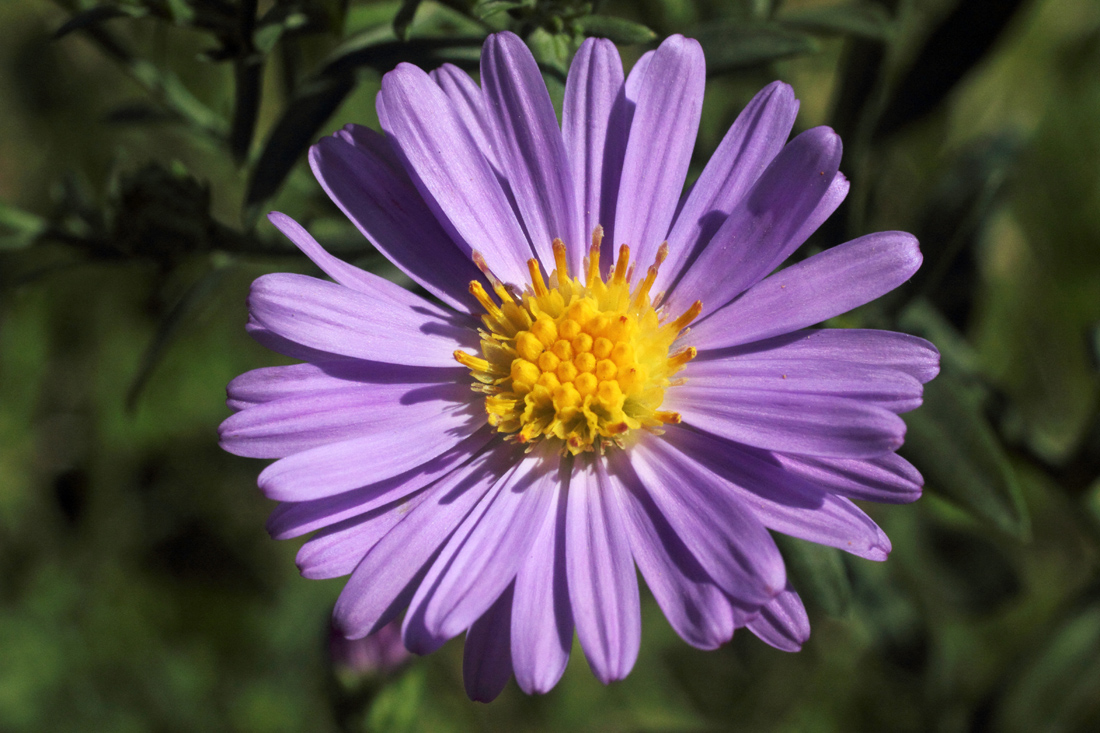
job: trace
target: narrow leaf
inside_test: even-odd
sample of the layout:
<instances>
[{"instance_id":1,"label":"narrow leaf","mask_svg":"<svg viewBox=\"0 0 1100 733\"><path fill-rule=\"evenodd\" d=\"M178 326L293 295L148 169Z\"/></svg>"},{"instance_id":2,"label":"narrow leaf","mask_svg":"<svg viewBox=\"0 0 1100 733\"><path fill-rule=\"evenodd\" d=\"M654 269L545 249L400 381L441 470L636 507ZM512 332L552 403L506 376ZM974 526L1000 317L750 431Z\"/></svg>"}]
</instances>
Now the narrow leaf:
<instances>
[{"instance_id":1,"label":"narrow leaf","mask_svg":"<svg viewBox=\"0 0 1100 733\"><path fill-rule=\"evenodd\" d=\"M1014 471L997 438L982 411L980 400L948 369L925 387L923 407L906 416L908 431L902 451L926 478L926 488L950 500L976 517L1001 530L1022 539L1030 537L1030 521Z\"/></svg>"},{"instance_id":2,"label":"narrow leaf","mask_svg":"<svg viewBox=\"0 0 1100 733\"><path fill-rule=\"evenodd\" d=\"M889 14L883 6L876 3L859 3L847 5L806 9L786 14L779 19L783 26L822 35L845 35L881 41L889 40L893 35L895 30Z\"/></svg>"},{"instance_id":3,"label":"narrow leaf","mask_svg":"<svg viewBox=\"0 0 1100 733\"><path fill-rule=\"evenodd\" d=\"M768 23L718 23L698 28L694 35L703 47L706 54L708 73L713 74L760 65L788 57L816 52L818 47L813 38L807 34Z\"/></svg>"},{"instance_id":4,"label":"narrow leaf","mask_svg":"<svg viewBox=\"0 0 1100 733\"><path fill-rule=\"evenodd\" d=\"M301 85L295 98L289 103L267 139L259 158L250 175L245 201L246 219L253 220L260 204L272 197L279 189L294 165L317 136L320 129L336 110L355 86L355 78L351 73L317 78Z\"/></svg>"},{"instance_id":5,"label":"narrow leaf","mask_svg":"<svg viewBox=\"0 0 1100 733\"><path fill-rule=\"evenodd\" d=\"M784 535L773 533L785 561L790 581L808 605L815 607L831 617L843 616L848 610L852 592L851 585L839 550Z\"/></svg>"},{"instance_id":6,"label":"narrow leaf","mask_svg":"<svg viewBox=\"0 0 1100 733\"><path fill-rule=\"evenodd\" d=\"M623 18L599 15L590 15L578 21L577 25L583 34L587 36L606 38L620 45L628 45L649 43L657 38L657 34L647 26Z\"/></svg>"},{"instance_id":7,"label":"narrow leaf","mask_svg":"<svg viewBox=\"0 0 1100 733\"><path fill-rule=\"evenodd\" d=\"M404 41L407 37L407 31L409 26L413 20L417 10L421 4L421 0L404 0L393 19L393 32L398 39Z\"/></svg>"}]
</instances>

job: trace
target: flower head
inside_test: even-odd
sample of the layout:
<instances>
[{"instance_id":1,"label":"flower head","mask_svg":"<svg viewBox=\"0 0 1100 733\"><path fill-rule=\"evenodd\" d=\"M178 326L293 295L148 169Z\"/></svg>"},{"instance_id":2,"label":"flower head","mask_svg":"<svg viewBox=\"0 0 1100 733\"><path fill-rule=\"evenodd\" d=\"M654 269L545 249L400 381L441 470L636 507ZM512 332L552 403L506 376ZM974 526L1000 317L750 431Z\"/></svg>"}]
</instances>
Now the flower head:
<instances>
[{"instance_id":1,"label":"flower head","mask_svg":"<svg viewBox=\"0 0 1100 733\"><path fill-rule=\"evenodd\" d=\"M251 290L249 331L263 344L304 363L247 372L228 386L232 415L220 427L224 448L240 455L278 459L259 475L260 488L279 504L268 525L276 539L316 532L297 557L306 578L351 576L335 608L335 624L350 639L373 633L401 615L404 644L425 654L465 631L466 691L477 700L495 698L513 674L523 691L546 692L561 678L575 631L594 674L604 683L629 674L641 641L637 567L675 631L694 647L717 648L743 626L778 649L797 650L809 634L807 617L769 530L832 546L872 560L886 559L890 541L851 499L901 503L918 498L922 478L895 452L904 436L900 413L920 405L923 384L937 374L939 354L925 340L886 331L809 328L890 291L911 276L922 260L914 237L900 232L873 233L773 272L835 210L847 192L836 133L817 127L788 140L798 106L790 87L777 81L760 92L740 115L688 194L681 198L703 98L704 62L698 43L675 35L641 58L625 80L617 51L609 41L589 39L570 68L560 128L536 64L520 38L504 32L486 40L479 86L451 65L430 73L404 63L384 77L377 107L386 136L352 125L311 149L312 166L324 189L379 250L436 299L426 299L336 259L282 213L270 219L336 282L280 273L259 278Z\"/></svg>"}]
</instances>

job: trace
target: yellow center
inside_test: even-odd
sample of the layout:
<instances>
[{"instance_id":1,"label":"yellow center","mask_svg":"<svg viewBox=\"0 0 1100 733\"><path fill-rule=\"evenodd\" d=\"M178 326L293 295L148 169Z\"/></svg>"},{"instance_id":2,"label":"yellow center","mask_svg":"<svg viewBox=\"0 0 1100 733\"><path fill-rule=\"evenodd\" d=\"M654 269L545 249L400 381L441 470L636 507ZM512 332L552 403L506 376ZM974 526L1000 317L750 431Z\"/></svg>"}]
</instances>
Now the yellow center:
<instances>
[{"instance_id":1,"label":"yellow center","mask_svg":"<svg viewBox=\"0 0 1100 733\"><path fill-rule=\"evenodd\" d=\"M531 282L522 294L514 294L493 276L478 253L473 258L492 284L501 304L492 299L478 281L471 282L470 291L487 311L482 318L481 357L457 351L454 358L470 369L476 381L474 389L486 394L485 404L490 424L524 444L545 438L561 440L564 449L573 454L621 445L625 433L640 428L660 433L660 425L680 422L679 414L660 410L665 390L674 384L670 378L697 354L692 346L670 354L671 344L702 309L698 301L677 319L667 320L663 309L657 309L649 293L668 248L662 244L655 262L633 292L630 287L629 248L624 244L606 282L598 272L602 227L595 230L584 282L568 273L565 246L559 239L552 243L556 266L547 283L536 259L528 260Z\"/></svg>"}]
</instances>

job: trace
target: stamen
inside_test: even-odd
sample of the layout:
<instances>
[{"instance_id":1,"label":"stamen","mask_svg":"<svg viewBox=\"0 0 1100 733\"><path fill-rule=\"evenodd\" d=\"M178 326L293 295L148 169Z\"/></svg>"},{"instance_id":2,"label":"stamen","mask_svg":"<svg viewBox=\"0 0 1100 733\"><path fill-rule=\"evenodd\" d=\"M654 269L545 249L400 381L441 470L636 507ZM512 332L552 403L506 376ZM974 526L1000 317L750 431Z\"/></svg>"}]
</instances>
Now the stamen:
<instances>
[{"instance_id":1,"label":"stamen","mask_svg":"<svg viewBox=\"0 0 1100 733\"><path fill-rule=\"evenodd\" d=\"M696 357L697 353L697 349L692 346L681 349L670 355L667 362L670 370L675 371L681 368Z\"/></svg>"},{"instance_id":2,"label":"stamen","mask_svg":"<svg viewBox=\"0 0 1100 733\"><path fill-rule=\"evenodd\" d=\"M532 285L534 291L536 296L541 297L548 295L549 291L543 278L538 260L534 258L530 258L527 262Z\"/></svg>"},{"instance_id":3,"label":"stamen","mask_svg":"<svg viewBox=\"0 0 1100 733\"><path fill-rule=\"evenodd\" d=\"M503 303L515 302L511 294L501 281L492 273L483 257L479 251L475 250L471 254L471 258L480 271L484 274L489 281L494 291Z\"/></svg>"},{"instance_id":4,"label":"stamen","mask_svg":"<svg viewBox=\"0 0 1100 733\"><path fill-rule=\"evenodd\" d=\"M697 300L679 318L672 322L677 331L681 331L696 318L699 316L702 310L702 305L701 301Z\"/></svg>"},{"instance_id":5,"label":"stamen","mask_svg":"<svg viewBox=\"0 0 1100 733\"><path fill-rule=\"evenodd\" d=\"M630 254L629 246L623 243L620 248L618 258L612 278L612 283L620 284L626 281L627 270L629 266Z\"/></svg>"},{"instance_id":6,"label":"stamen","mask_svg":"<svg viewBox=\"0 0 1100 733\"><path fill-rule=\"evenodd\" d=\"M633 299L632 304L635 308L641 308L648 304L648 298L649 292L657 276L659 264L656 264L649 267L647 273L646 278L640 283Z\"/></svg>"},{"instance_id":7,"label":"stamen","mask_svg":"<svg viewBox=\"0 0 1100 733\"><path fill-rule=\"evenodd\" d=\"M485 359L474 356L460 350L456 350L453 355L456 361L474 371L488 371L490 367L490 363Z\"/></svg>"},{"instance_id":8,"label":"stamen","mask_svg":"<svg viewBox=\"0 0 1100 733\"><path fill-rule=\"evenodd\" d=\"M589 253L589 259L588 270L586 280L586 287L591 288L600 277L600 266L601 246L604 232L602 226L597 225L592 234L592 242Z\"/></svg>"},{"instance_id":9,"label":"stamen","mask_svg":"<svg viewBox=\"0 0 1100 733\"><path fill-rule=\"evenodd\" d=\"M670 411L656 411L653 416L662 423L667 424L679 424L682 422L682 418L679 413Z\"/></svg>"},{"instance_id":10,"label":"stamen","mask_svg":"<svg viewBox=\"0 0 1100 733\"><path fill-rule=\"evenodd\" d=\"M552 248L556 266L556 270L558 274L558 282L560 283L569 276L566 254L567 255L566 248L564 242L559 238L553 239Z\"/></svg>"},{"instance_id":11,"label":"stamen","mask_svg":"<svg viewBox=\"0 0 1100 733\"><path fill-rule=\"evenodd\" d=\"M477 299L479 303L493 319L498 321L503 318L503 312L489 296L480 282L476 281L470 281L469 288L469 292Z\"/></svg>"}]
</instances>

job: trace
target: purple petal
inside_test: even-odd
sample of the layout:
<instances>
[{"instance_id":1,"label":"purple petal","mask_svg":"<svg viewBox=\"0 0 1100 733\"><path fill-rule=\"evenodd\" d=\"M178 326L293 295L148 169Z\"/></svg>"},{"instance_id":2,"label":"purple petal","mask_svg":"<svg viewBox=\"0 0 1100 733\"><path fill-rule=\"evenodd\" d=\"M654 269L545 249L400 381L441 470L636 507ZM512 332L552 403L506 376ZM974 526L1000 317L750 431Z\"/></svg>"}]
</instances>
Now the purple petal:
<instances>
[{"instance_id":1,"label":"purple petal","mask_svg":"<svg viewBox=\"0 0 1100 733\"><path fill-rule=\"evenodd\" d=\"M789 472L795 474L828 491L854 499L873 501L883 503L907 503L915 501L920 497L923 479L919 472L903 458L895 453L889 453L881 456L865 460L826 458L780 454L775 454L774 458Z\"/></svg>"},{"instance_id":2,"label":"purple petal","mask_svg":"<svg viewBox=\"0 0 1100 733\"><path fill-rule=\"evenodd\" d=\"M756 359L751 355L692 361L682 374L695 389L747 390L783 393L830 395L872 402L896 413L914 409L920 405L923 390L920 382L911 375L890 367L855 365L840 361L820 361L807 358L770 358Z\"/></svg>"},{"instance_id":3,"label":"purple petal","mask_svg":"<svg viewBox=\"0 0 1100 733\"><path fill-rule=\"evenodd\" d=\"M366 272L371 281L372 292L363 292L303 275L277 273L262 276L253 283L249 298L249 311L258 324L284 338L314 349L375 361L416 366L453 367L455 347L476 348L476 332L450 314L396 285Z\"/></svg>"},{"instance_id":4,"label":"purple petal","mask_svg":"<svg viewBox=\"0 0 1100 733\"><path fill-rule=\"evenodd\" d=\"M830 128L818 127L802 133L783 148L751 188L736 205L705 248L670 292L668 300L673 311L680 312L697 299L704 303L704 314L712 313L758 282L785 260L804 240L806 222L811 219L837 173L842 147L839 137Z\"/></svg>"},{"instance_id":5,"label":"purple petal","mask_svg":"<svg viewBox=\"0 0 1100 733\"><path fill-rule=\"evenodd\" d=\"M703 649L714 649L732 638L736 624L733 610L727 597L715 584L660 512L629 466L629 459L624 451L608 454L612 473L621 481L624 526L630 542L632 555L656 600L674 630L690 645ZM612 488L619 491L619 486L612 482Z\"/></svg>"},{"instance_id":6,"label":"purple petal","mask_svg":"<svg viewBox=\"0 0 1100 733\"><path fill-rule=\"evenodd\" d=\"M377 415L371 433L357 438L319 446L280 459L262 471L258 480L259 486L269 498L288 501L305 501L334 495L393 477L415 468L453 447L484 424L485 418L475 406L459 402L463 397L463 384L434 386L416 397L430 400L437 406L433 409L404 405L393 414Z\"/></svg>"},{"instance_id":7,"label":"purple petal","mask_svg":"<svg viewBox=\"0 0 1100 733\"><path fill-rule=\"evenodd\" d=\"M349 359L345 360L260 368L245 373L232 380L227 387L228 399L241 408L289 397L299 397L369 385L381 384L386 385L399 384L451 382L462 380L463 368L449 369L421 368Z\"/></svg>"},{"instance_id":8,"label":"purple petal","mask_svg":"<svg viewBox=\"0 0 1100 733\"><path fill-rule=\"evenodd\" d=\"M283 398L249 407L229 417L219 427L221 448L237 455L256 458L279 458L328 444L391 433L408 440L435 420L439 414L469 405L472 397L462 387L464 374L449 375L453 370L433 370L441 372L440 377L452 377L453 381L436 380L419 383L400 383L348 384L333 380L338 386L333 389ZM467 410L472 416L476 411Z\"/></svg>"},{"instance_id":9,"label":"purple petal","mask_svg":"<svg viewBox=\"0 0 1100 733\"><path fill-rule=\"evenodd\" d=\"M680 413L685 424L731 440L764 449L820 456L855 458L869 458L895 450L903 443L906 423L899 417L883 407L859 400L831 395L770 392L736 388L696 385L690 381L685 385L670 390L665 402L666 408Z\"/></svg>"},{"instance_id":10,"label":"purple petal","mask_svg":"<svg viewBox=\"0 0 1100 733\"><path fill-rule=\"evenodd\" d=\"M334 578L350 574L366 554L410 511L420 504L430 492L423 492L411 497L407 497L331 526L321 531L302 545L296 557L296 563L303 577L314 579Z\"/></svg>"},{"instance_id":11,"label":"purple petal","mask_svg":"<svg viewBox=\"0 0 1100 733\"><path fill-rule=\"evenodd\" d=\"M393 619L407 604L433 558L452 533L492 487L513 467L518 452L511 446L499 442L497 447L482 454L469 465L446 476L427 490L421 503L413 510L402 515L403 519L368 552L348 580L336 604L334 618L338 629L349 638L360 638L377 630Z\"/></svg>"},{"instance_id":12,"label":"purple petal","mask_svg":"<svg viewBox=\"0 0 1100 733\"><path fill-rule=\"evenodd\" d=\"M581 234L589 237L597 225L602 225L607 243L615 243L614 222L615 210L629 129L630 113L624 91L624 76L619 52L610 40L589 38L581 45L570 67L566 85L563 113L562 132L569 159L576 195L576 205L582 221ZM608 254L608 266L613 247L603 248ZM571 267L579 267L580 261L571 263Z\"/></svg>"},{"instance_id":13,"label":"purple petal","mask_svg":"<svg viewBox=\"0 0 1100 733\"><path fill-rule=\"evenodd\" d=\"M531 52L519 37L509 31L489 35L484 45L481 57L481 77L489 123L499 156L535 251L546 262L552 261L550 243L557 237L564 241L570 254L570 261L579 273L580 264L587 247L586 236L581 233L575 198L574 185L562 137L546 85Z\"/></svg>"},{"instance_id":14,"label":"purple petal","mask_svg":"<svg viewBox=\"0 0 1100 733\"><path fill-rule=\"evenodd\" d=\"M864 558L879 561L885 560L892 546L885 534L866 514L847 499L828 493L823 489L784 470L771 455L678 427L670 427L664 435L670 451L669 464L693 475L705 470L707 481L721 485L722 489L740 500L766 528L823 545L839 548Z\"/></svg>"},{"instance_id":15,"label":"purple petal","mask_svg":"<svg viewBox=\"0 0 1100 733\"><path fill-rule=\"evenodd\" d=\"M430 72L429 75L443 91L451 102L458 117L475 142L480 151L497 173L502 170L492 139L482 91L469 75L454 65L448 63Z\"/></svg>"},{"instance_id":16,"label":"purple petal","mask_svg":"<svg viewBox=\"0 0 1100 733\"><path fill-rule=\"evenodd\" d=\"M809 620L804 607L797 593L789 588L780 594L770 603L763 608L758 616L747 624L748 629L766 643L782 651L795 652L800 650L803 643L809 638L810 632Z\"/></svg>"},{"instance_id":17,"label":"purple petal","mask_svg":"<svg viewBox=\"0 0 1100 733\"><path fill-rule=\"evenodd\" d=\"M552 506L536 536L529 555L520 567L515 582L515 597L511 618L512 663L518 685L527 694L546 693L555 686L566 668L572 644L574 627L568 592L565 543L566 493L564 482L556 482L553 488L555 495Z\"/></svg>"},{"instance_id":18,"label":"purple petal","mask_svg":"<svg viewBox=\"0 0 1100 733\"><path fill-rule=\"evenodd\" d=\"M472 701L486 703L491 702L502 692L512 674L512 665L510 655L510 628L512 620L513 590L510 585L481 617L469 628L465 641L463 655L463 679L466 693Z\"/></svg>"},{"instance_id":19,"label":"purple petal","mask_svg":"<svg viewBox=\"0 0 1100 733\"><path fill-rule=\"evenodd\" d=\"M633 261L648 268L666 237L682 191L700 120L705 82L705 62L701 48L695 40L676 35L665 40L653 55L639 82L616 206L613 244L627 243L630 247ZM628 82L627 95L632 91Z\"/></svg>"},{"instance_id":20,"label":"purple petal","mask_svg":"<svg viewBox=\"0 0 1100 733\"><path fill-rule=\"evenodd\" d=\"M496 431L485 426L452 448L397 476L370 484L359 489L313 500L300 502L281 502L272 512L267 523L267 530L274 539L286 539L296 537L370 511L399 499L450 473L478 453L484 445L496 435Z\"/></svg>"},{"instance_id":21,"label":"purple petal","mask_svg":"<svg viewBox=\"0 0 1100 733\"><path fill-rule=\"evenodd\" d=\"M669 253L654 286L654 292L664 291L699 253L785 144L795 121L799 104L790 85L776 81L764 88L747 105L732 125L689 193L668 237Z\"/></svg>"},{"instance_id":22,"label":"purple petal","mask_svg":"<svg viewBox=\"0 0 1100 733\"><path fill-rule=\"evenodd\" d=\"M309 159L316 178L332 200L375 247L408 276L441 300L456 309L469 312L477 304L468 291L468 282L480 278L480 273L467 255L459 249L436 220L400 164L383 157L376 150L389 145L379 134L364 127L353 132L345 131L341 135L324 138L310 149ZM354 288L355 284L336 270L333 262L323 262L311 254L312 259L337 281ZM368 140L372 145L352 144L352 140Z\"/></svg>"},{"instance_id":23,"label":"purple petal","mask_svg":"<svg viewBox=\"0 0 1100 733\"><path fill-rule=\"evenodd\" d=\"M486 611L491 603L514 579L547 515L555 512L552 500L555 495L554 484L563 481L557 466L556 454L545 443L523 459L518 469L495 489L483 512L473 512L443 550L411 603L412 612L421 617L423 627L432 638L450 639L467 628Z\"/></svg>"},{"instance_id":24,"label":"purple petal","mask_svg":"<svg viewBox=\"0 0 1100 733\"><path fill-rule=\"evenodd\" d=\"M528 241L493 170L445 94L424 72L411 64L403 63L384 76L379 97L379 117L383 128L390 137L406 168L425 201L454 241L462 245L465 254L478 250L498 278L516 284L527 282L526 262L532 255Z\"/></svg>"},{"instance_id":25,"label":"purple petal","mask_svg":"<svg viewBox=\"0 0 1100 733\"><path fill-rule=\"evenodd\" d=\"M317 362L352 361L351 357L311 348L282 337L276 334L258 323L253 316L249 315L245 328L246 332L258 343L265 348L285 356L302 361Z\"/></svg>"},{"instance_id":26,"label":"purple petal","mask_svg":"<svg viewBox=\"0 0 1100 733\"><path fill-rule=\"evenodd\" d=\"M782 558L770 534L742 502L728 490L727 483L684 456L663 439L644 436L632 448L631 462L640 482L645 488L657 509L718 586L735 598L757 605L768 601L785 585L786 576Z\"/></svg>"},{"instance_id":27,"label":"purple petal","mask_svg":"<svg viewBox=\"0 0 1100 733\"><path fill-rule=\"evenodd\" d=\"M569 593L579 639L594 675L604 684L624 678L632 669L639 650L641 628L639 590L619 498L622 492L611 487L615 480L608 474L604 461L579 458L568 493L566 527L566 547Z\"/></svg>"},{"instance_id":28,"label":"purple petal","mask_svg":"<svg viewBox=\"0 0 1100 733\"><path fill-rule=\"evenodd\" d=\"M804 360L895 369L910 375L925 384L939 373L939 352L930 342L912 335L896 332L865 329L809 329L718 351L701 352L697 361L719 358L745 357L756 361L773 360Z\"/></svg>"},{"instance_id":29,"label":"purple petal","mask_svg":"<svg viewBox=\"0 0 1100 733\"><path fill-rule=\"evenodd\" d=\"M810 326L869 302L898 287L916 272L922 260L917 241L912 235L902 232L883 232L865 236L822 252L776 273L753 287L734 302L692 327L690 342L702 351L739 345L787 333Z\"/></svg>"}]
</instances>

